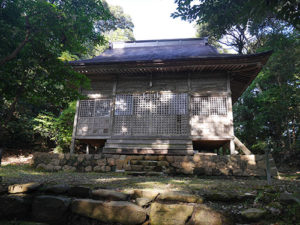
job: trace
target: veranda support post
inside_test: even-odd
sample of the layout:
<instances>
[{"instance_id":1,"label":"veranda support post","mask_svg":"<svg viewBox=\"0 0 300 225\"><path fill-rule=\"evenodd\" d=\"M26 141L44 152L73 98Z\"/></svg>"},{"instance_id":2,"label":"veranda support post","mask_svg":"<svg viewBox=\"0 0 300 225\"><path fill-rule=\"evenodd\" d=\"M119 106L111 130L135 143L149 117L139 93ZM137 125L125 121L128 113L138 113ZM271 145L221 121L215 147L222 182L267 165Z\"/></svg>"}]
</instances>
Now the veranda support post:
<instances>
[{"instance_id":1,"label":"veranda support post","mask_svg":"<svg viewBox=\"0 0 300 225\"><path fill-rule=\"evenodd\" d=\"M79 104L79 100L77 100L76 105L76 110L74 118L73 128L72 137L70 149L70 154L73 154L74 153L75 143L76 128L77 124L78 110Z\"/></svg>"}]
</instances>

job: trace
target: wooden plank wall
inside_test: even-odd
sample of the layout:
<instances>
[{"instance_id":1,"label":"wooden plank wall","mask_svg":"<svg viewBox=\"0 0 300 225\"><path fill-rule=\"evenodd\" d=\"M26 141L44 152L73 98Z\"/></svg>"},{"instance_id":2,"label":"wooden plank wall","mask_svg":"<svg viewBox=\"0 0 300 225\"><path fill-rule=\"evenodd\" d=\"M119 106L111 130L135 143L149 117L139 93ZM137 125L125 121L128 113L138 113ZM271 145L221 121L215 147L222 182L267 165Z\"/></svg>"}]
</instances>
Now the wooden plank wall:
<instances>
[{"instance_id":1,"label":"wooden plank wall","mask_svg":"<svg viewBox=\"0 0 300 225\"><path fill-rule=\"evenodd\" d=\"M190 124L191 134L194 139L205 139L209 140L216 139L229 139L233 137L233 125L232 116L231 95L229 83L229 77L223 73L193 73L189 74L185 73L173 73L168 74L154 74L132 75L110 75L102 76L93 75L89 77L91 80L91 90L82 90L82 93L92 99L97 98L111 99L114 100L115 94L127 94L151 92L169 91L177 93L189 93L190 97L197 96L227 96L227 102L228 114L225 116L211 116L207 117L190 115Z\"/></svg>"}]
</instances>

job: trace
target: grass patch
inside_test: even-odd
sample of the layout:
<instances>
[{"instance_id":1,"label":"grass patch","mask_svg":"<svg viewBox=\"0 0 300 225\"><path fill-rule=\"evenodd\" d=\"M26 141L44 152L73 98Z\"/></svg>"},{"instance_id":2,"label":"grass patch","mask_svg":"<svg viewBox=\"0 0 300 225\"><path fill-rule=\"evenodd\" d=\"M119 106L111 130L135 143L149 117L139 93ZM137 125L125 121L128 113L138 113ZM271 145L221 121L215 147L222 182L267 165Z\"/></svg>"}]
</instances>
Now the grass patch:
<instances>
[{"instance_id":1,"label":"grass patch","mask_svg":"<svg viewBox=\"0 0 300 225\"><path fill-rule=\"evenodd\" d=\"M23 175L43 175L46 173L41 171L36 170L29 165L27 164L18 165L12 164L11 165L7 165L3 166L0 167L0 176L5 177L19 177Z\"/></svg>"},{"instance_id":2,"label":"grass patch","mask_svg":"<svg viewBox=\"0 0 300 225\"><path fill-rule=\"evenodd\" d=\"M110 173L82 172L66 172L62 171L58 172L47 172L35 169L28 165L9 165L0 167L0 174L3 183L11 184L22 183L36 182L48 184L59 184L78 185L93 188L106 188L123 190L128 189L163 189L189 191L199 191L203 190L226 191L249 192L265 188L267 184L266 180L251 178L232 179L226 178L206 177L160 176L137 176L130 176L122 173L108 172ZM300 180L273 180L273 187L280 187L289 192L300 189Z\"/></svg>"}]
</instances>

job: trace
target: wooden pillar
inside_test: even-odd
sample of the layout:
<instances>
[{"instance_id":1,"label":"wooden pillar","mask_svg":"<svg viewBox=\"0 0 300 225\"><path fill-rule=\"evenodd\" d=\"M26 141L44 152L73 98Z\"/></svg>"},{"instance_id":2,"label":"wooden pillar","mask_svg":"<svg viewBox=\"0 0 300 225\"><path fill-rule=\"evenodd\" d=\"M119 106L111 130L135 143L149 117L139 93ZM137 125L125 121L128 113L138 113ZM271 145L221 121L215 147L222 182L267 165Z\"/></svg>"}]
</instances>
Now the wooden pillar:
<instances>
[{"instance_id":1,"label":"wooden pillar","mask_svg":"<svg viewBox=\"0 0 300 225\"><path fill-rule=\"evenodd\" d=\"M114 119L115 102L116 100L116 91L118 83L118 76L116 76L115 79L113 86L112 95L110 106L110 117L109 128L109 132L111 136L113 135Z\"/></svg>"},{"instance_id":2,"label":"wooden pillar","mask_svg":"<svg viewBox=\"0 0 300 225\"><path fill-rule=\"evenodd\" d=\"M235 150L235 146L233 138L231 141L230 139L230 154L233 155L237 154L237 151Z\"/></svg>"},{"instance_id":3,"label":"wooden pillar","mask_svg":"<svg viewBox=\"0 0 300 225\"><path fill-rule=\"evenodd\" d=\"M90 145L88 143L86 146L86 154L89 154L89 151L90 147L89 149Z\"/></svg>"},{"instance_id":4,"label":"wooden pillar","mask_svg":"<svg viewBox=\"0 0 300 225\"><path fill-rule=\"evenodd\" d=\"M76 103L76 112L74 118L73 128L72 137L70 149L70 154L73 154L74 153L75 143L76 130L77 124L78 113L79 107L79 99Z\"/></svg>"},{"instance_id":5,"label":"wooden pillar","mask_svg":"<svg viewBox=\"0 0 300 225\"><path fill-rule=\"evenodd\" d=\"M230 134L228 135L232 136L232 139L230 141L230 154L233 155L237 154L238 153L235 149L234 137L233 120L232 100L231 92L230 81L231 77L230 74L227 74L227 93L228 103L227 101L228 109L228 113L227 117L230 122Z\"/></svg>"}]
</instances>

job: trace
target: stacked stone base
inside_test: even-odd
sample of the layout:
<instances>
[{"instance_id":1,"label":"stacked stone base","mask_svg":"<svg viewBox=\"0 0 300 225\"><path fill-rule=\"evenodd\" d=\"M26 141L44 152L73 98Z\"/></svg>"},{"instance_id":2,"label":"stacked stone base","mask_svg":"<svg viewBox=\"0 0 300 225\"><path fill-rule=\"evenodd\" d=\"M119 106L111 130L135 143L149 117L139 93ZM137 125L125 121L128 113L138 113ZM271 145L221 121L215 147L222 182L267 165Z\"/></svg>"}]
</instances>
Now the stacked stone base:
<instances>
[{"instance_id":1,"label":"stacked stone base","mask_svg":"<svg viewBox=\"0 0 300 225\"><path fill-rule=\"evenodd\" d=\"M254 176L261 177L266 175L266 161L264 155L226 155L204 154L198 153L191 156L175 156L153 155L149 156L145 155L122 155L100 154L89 155L79 154L61 154L39 153L35 153L33 157L33 164L35 168L53 172L58 171L99 172L152 172L158 172L171 175L178 175L182 174L186 175L229 176ZM271 176L277 176L277 170L272 156L269 156L270 160Z\"/></svg>"}]
</instances>

